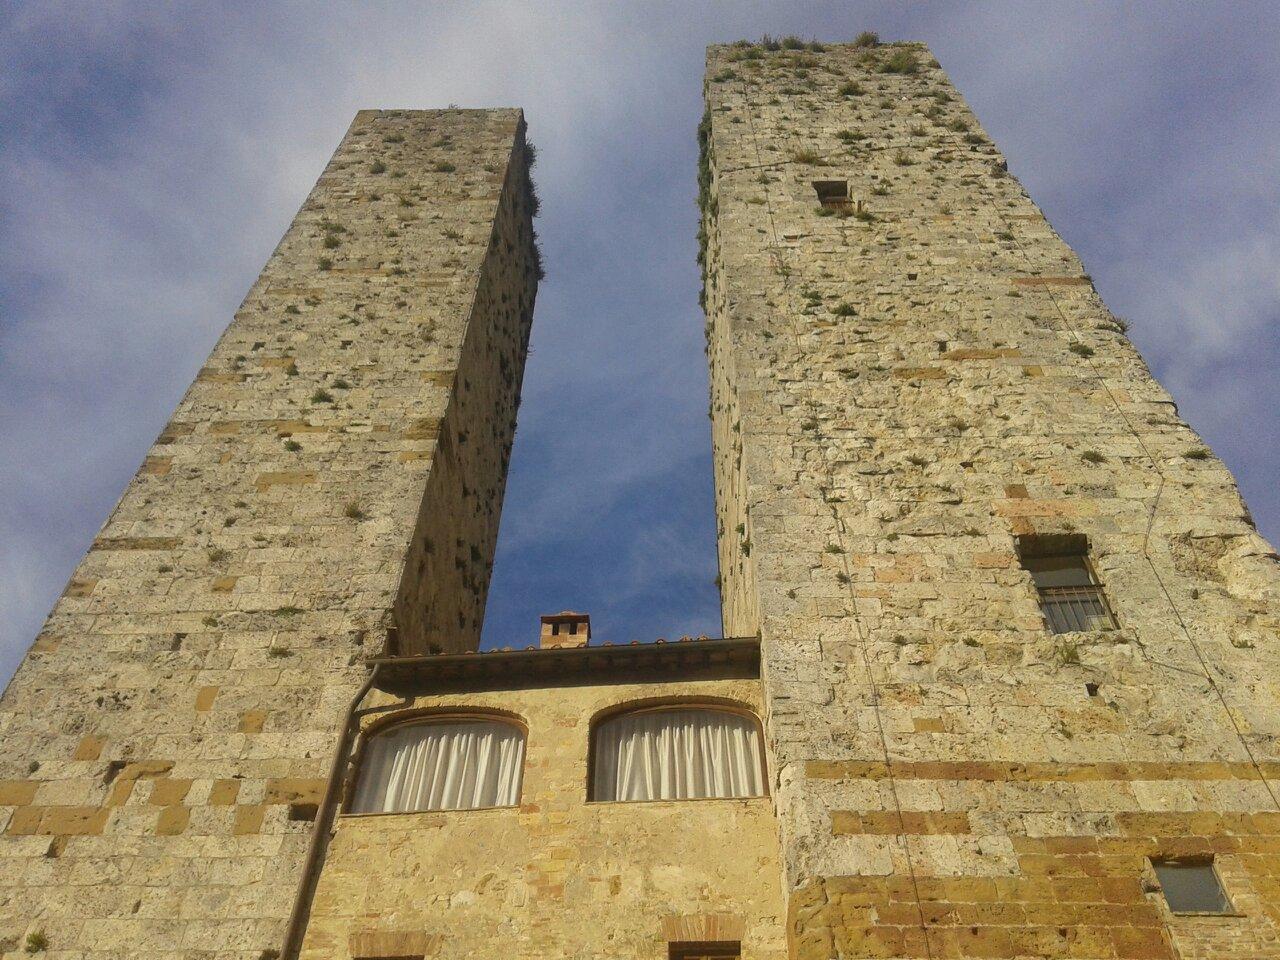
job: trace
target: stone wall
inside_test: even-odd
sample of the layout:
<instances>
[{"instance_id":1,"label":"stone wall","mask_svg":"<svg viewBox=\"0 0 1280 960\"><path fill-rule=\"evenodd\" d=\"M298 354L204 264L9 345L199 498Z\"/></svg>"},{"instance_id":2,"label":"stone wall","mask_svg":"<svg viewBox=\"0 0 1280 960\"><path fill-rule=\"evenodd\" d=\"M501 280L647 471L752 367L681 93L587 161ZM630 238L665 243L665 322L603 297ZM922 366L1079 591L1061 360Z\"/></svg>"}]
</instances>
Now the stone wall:
<instances>
[{"instance_id":1,"label":"stone wall","mask_svg":"<svg viewBox=\"0 0 1280 960\"><path fill-rule=\"evenodd\" d=\"M354 956L424 955L452 960L540 960L544 958L666 960L669 941L738 940L750 960L782 960L786 955L777 832L769 798L587 803L589 733L593 717L621 706L684 698L730 701L759 711L760 687L758 680L715 680L636 683L601 679L601 683L402 697L376 691L361 714L365 728L420 711L499 711L528 727L521 802L514 808L341 816L320 877L302 960L345 960Z\"/></svg>"},{"instance_id":2,"label":"stone wall","mask_svg":"<svg viewBox=\"0 0 1280 960\"><path fill-rule=\"evenodd\" d=\"M0 954L21 956L30 934L52 957L257 957L279 946L308 834L307 805L320 790L345 704L364 676L362 657L381 653L393 628L403 650L476 648L537 276L522 116L518 110L362 111L75 574L0 704Z\"/></svg>"},{"instance_id":3,"label":"stone wall","mask_svg":"<svg viewBox=\"0 0 1280 960\"><path fill-rule=\"evenodd\" d=\"M511 163L495 217L491 206L479 205L490 220L475 219L458 228L462 248L484 250L479 282L470 286L469 320L460 332L467 348L446 354L453 364L418 372L423 381L450 391L443 419L421 421L420 432L435 440L429 475L394 608L401 653L416 654L478 649L514 432L539 270L531 217L535 201L526 164ZM524 140L520 136L513 151L523 159Z\"/></svg>"},{"instance_id":4,"label":"stone wall","mask_svg":"<svg viewBox=\"0 0 1280 960\"><path fill-rule=\"evenodd\" d=\"M793 957L1277 957L1280 928L1280 683L1275 605L1280 583L1274 551L1256 532L1228 471L1178 415L1073 255L1029 198L924 46L793 50L744 45L711 47L707 62L703 209L706 300L725 631L762 631L767 720L775 774ZM1016 536L1083 535L1118 622L1117 630L1051 635L1015 549ZM1213 856L1239 917L1174 917L1164 905L1147 859L1154 856ZM848 181L848 209L820 208L814 181Z\"/></svg>"}]
</instances>

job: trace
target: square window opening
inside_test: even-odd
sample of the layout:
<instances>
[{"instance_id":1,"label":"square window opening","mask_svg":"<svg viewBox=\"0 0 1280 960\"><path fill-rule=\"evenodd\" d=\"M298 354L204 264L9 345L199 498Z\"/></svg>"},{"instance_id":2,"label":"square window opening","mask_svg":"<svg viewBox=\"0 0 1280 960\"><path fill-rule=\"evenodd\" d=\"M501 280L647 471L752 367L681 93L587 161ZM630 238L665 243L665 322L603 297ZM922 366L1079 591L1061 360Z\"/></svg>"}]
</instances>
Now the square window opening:
<instances>
[{"instance_id":1,"label":"square window opening","mask_svg":"<svg viewBox=\"0 0 1280 960\"><path fill-rule=\"evenodd\" d=\"M1117 625L1108 605L1105 596L1089 562L1087 540L1079 535L1019 537L1017 548L1022 566L1029 573L1036 588L1042 611L1051 632L1058 633L1115 629Z\"/></svg>"},{"instance_id":2,"label":"square window opening","mask_svg":"<svg viewBox=\"0 0 1280 960\"><path fill-rule=\"evenodd\" d=\"M820 204L823 207L841 210L849 209L850 205L849 183L844 180L823 180L812 182Z\"/></svg>"},{"instance_id":3,"label":"square window opening","mask_svg":"<svg viewBox=\"0 0 1280 960\"><path fill-rule=\"evenodd\" d=\"M1234 911L1211 860L1153 860L1152 865L1156 873L1165 900L1172 912L1182 914L1230 914Z\"/></svg>"},{"instance_id":4,"label":"square window opening","mask_svg":"<svg viewBox=\"0 0 1280 960\"><path fill-rule=\"evenodd\" d=\"M295 822L310 822L315 820L318 814L318 804L314 803L295 802L288 805L288 820Z\"/></svg>"}]
</instances>

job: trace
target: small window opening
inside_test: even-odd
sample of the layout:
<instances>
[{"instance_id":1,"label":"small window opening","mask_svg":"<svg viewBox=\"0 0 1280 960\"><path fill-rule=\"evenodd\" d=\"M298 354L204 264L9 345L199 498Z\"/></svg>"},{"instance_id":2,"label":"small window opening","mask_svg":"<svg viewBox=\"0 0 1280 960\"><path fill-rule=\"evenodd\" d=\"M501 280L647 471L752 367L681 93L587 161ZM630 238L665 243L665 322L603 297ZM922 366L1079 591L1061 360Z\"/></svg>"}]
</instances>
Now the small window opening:
<instances>
[{"instance_id":1,"label":"small window opening","mask_svg":"<svg viewBox=\"0 0 1280 960\"><path fill-rule=\"evenodd\" d=\"M812 185L816 191L819 202L822 207L840 210L849 210L851 202L849 192L848 182L843 180L826 180L822 181L813 181Z\"/></svg>"},{"instance_id":2,"label":"small window opening","mask_svg":"<svg viewBox=\"0 0 1280 960\"><path fill-rule=\"evenodd\" d=\"M1022 565L1031 575L1039 597L1041 607L1051 632L1058 633L1115 629L1116 623L1106 603L1105 596L1088 560L1088 545L1085 537L1078 535L1019 537L1018 550Z\"/></svg>"},{"instance_id":3,"label":"small window opening","mask_svg":"<svg viewBox=\"0 0 1280 960\"><path fill-rule=\"evenodd\" d=\"M668 960L736 960L741 957L740 941L715 941L713 942L674 942L669 944Z\"/></svg>"},{"instance_id":4,"label":"small window opening","mask_svg":"<svg viewBox=\"0 0 1280 960\"><path fill-rule=\"evenodd\" d=\"M1175 913L1195 913L1226 914L1234 912L1211 860L1190 861L1184 860L1152 860L1153 865L1164 897L1170 909Z\"/></svg>"},{"instance_id":5,"label":"small window opening","mask_svg":"<svg viewBox=\"0 0 1280 960\"><path fill-rule=\"evenodd\" d=\"M314 803L290 803L288 809L288 820L296 822L310 822L315 820L318 813L318 804Z\"/></svg>"}]
</instances>

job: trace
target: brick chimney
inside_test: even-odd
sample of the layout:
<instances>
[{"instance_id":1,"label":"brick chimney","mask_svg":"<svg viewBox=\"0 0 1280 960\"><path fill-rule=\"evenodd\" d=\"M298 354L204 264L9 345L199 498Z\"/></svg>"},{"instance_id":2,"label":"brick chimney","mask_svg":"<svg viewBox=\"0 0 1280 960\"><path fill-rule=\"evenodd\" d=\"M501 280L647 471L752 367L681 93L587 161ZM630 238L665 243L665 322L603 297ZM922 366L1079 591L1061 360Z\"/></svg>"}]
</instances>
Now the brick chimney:
<instances>
[{"instance_id":1,"label":"brick chimney","mask_svg":"<svg viewBox=\"0 0 1280 960\"><path fill-rule=\"evenodd\" d=\"M565 611L555 614L541 616L540 648L547 649L585 646L589 642L591 635L589 614L570 611Z\"/></svg>"}]
</instances>

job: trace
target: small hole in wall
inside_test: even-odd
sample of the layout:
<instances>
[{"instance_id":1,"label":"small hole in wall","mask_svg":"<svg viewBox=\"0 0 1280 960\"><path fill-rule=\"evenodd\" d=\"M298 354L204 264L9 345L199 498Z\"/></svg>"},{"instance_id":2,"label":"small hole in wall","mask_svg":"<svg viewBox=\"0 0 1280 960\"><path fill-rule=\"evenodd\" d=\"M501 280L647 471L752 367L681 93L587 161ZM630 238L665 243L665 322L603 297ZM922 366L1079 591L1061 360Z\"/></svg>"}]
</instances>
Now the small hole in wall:
<instances>
[{"instance_id":1,"label":"small hole in wall","mask_svg":"<svg viewBox=\"0 0 1280 960\"><path fill-rule=\"evenodd\" d=\"M1100 687L1099 683L1089 682L1085 684L1087 694L1091 697L1097 697L1099 694Z\"/></svg>"},{"instance_id":2,"label":"small hole in wall","mask_svg":"<svg viewBox=\"0 0 1280 960\"><path fill-rule=\"evenodd\" d=\"M813 188L814 188L821 206L840 210L845 209L850 205L850 199L848 182L843 180L812 181Z\"/></svg>"},{"instance_id":3,"label":"small hole in wall","mask_svg":"<svg viewBox=\"0 0 1280 960\"><path fill-rule=\"evenodd\" d=\"M301 822L310 822L315 820L318 812L318 805L314 803L292 803L289 805L288 818L290 821Z\"/></svg>"}]
</instances>

